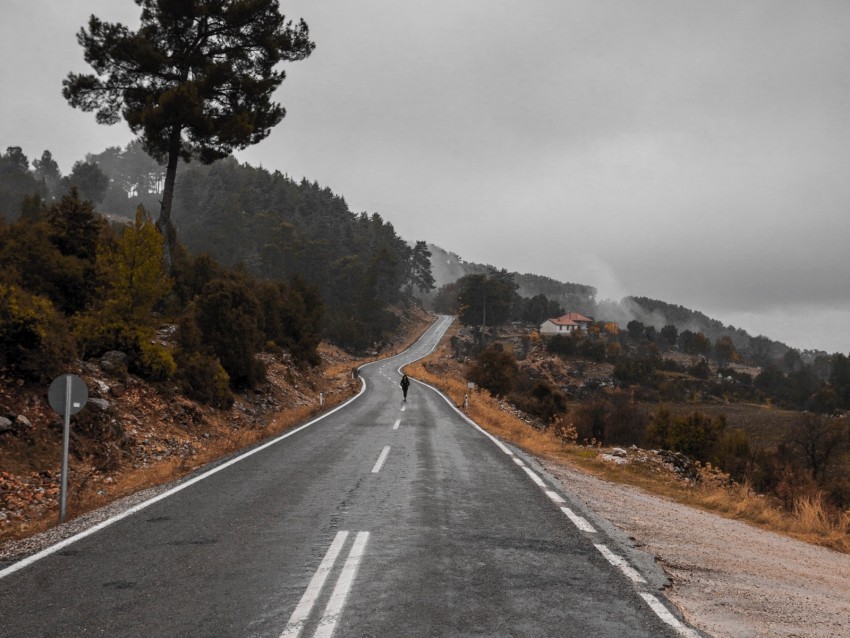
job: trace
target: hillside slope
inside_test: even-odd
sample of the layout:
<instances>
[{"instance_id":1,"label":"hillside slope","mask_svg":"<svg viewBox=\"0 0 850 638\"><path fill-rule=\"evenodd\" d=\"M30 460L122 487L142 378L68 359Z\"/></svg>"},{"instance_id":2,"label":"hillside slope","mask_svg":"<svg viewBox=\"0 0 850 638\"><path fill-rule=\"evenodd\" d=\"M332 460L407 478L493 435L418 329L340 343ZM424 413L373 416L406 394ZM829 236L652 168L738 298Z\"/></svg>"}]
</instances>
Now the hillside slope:
<instances>
[{"instance_id":1,"label":"hillside slope","mask_svg":"<svg viewBox=\"0 0 850 638\"><path fill-rule=\"evenodd\" d=\"M89 389L90 400L84 409L72 418L68 507L68 520L137 491L185 475L209 462L282 431L352 396L360 387L350 371L363 361L323 342L320 347L322 365L313 369L296 366L288 355L257 354L267 366L267 381L254 389L238 394L231 409L219 409L201 405L180 395L170 383L151 384L133 375L113 372L107 360L78 361L72 372L82 377ZM0 375L0 414L10 424L0 429L0 541L24 538L57 523L62 433L61 417L47 405L46 386L26 383L6 375ZM385 347L385 351L397 351L413 340L432 319L420 310L412 309L401 317L398 333Z\"/></svg>"}]
</instances>

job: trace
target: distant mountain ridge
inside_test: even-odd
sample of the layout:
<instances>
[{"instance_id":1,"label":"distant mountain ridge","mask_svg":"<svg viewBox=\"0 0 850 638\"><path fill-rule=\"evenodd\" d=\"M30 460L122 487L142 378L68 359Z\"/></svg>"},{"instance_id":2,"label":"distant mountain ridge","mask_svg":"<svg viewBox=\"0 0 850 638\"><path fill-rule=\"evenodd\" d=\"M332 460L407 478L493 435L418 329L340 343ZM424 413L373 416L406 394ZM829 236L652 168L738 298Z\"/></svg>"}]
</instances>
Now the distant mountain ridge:
<instances>
[{"instance_id":1,"label":"distant mountain ridge","mask_svg":"<svg viewBox=\"0 0 850 638\"><path fill-rule=\"evenodd\" d=\"M596 287L582 284L563 282L544 276L527 273L512 273L520 296L529 297L541 294L557 302L567 311L577 311L599 320L617 322L623 330L630 321L635 320L659 330L668 324L673 325L680 331L700 332L713 341L723 336L730 336L739 351L746 353L754 351L754 339L760 339L759 347L771 358L779 358L790 349L786 344L761 336L754 337L744 330L721 322L695 310L647 297L627 296L620 300L598 299ZM437 289L470 274L482 274L499 267L467 261L458 255L433 244L428 244L431 255L431 265L436 287L435 291L425 296L426 303L434 298Z\"/></svg>"}]
</instances>

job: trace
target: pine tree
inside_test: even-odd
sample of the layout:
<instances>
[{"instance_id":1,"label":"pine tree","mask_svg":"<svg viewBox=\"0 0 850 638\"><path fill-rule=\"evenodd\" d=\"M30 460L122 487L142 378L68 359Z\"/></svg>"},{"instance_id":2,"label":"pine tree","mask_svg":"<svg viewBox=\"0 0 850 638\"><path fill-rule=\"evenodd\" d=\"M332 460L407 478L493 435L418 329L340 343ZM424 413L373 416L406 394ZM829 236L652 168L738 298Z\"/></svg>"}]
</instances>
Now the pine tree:
<instances>
[{"instance_id":1,"label":"pine tree","mask_svg":"<svg viewBox=\"0 0 850 638\"><path fill-rule=\"evenodd\" d=\"M206 164L264 139L286 114L283 107L270 99L286 75L275 67L281 62L305 59L314 47L303 19L297 26L280 14L278 0L188 0L180 2L164 2L156 0L135 0L142 8L140 29L134 32L120 23L106 23L93 15L77 37L95 74L70 73L63 83L63 95L73 107L95 112L98 123L114 124L123 117L151 156L167 165L158 226L165 235L168 259L174 242L171 210L178 159L197 159Z\"/></svg>"}]
</instances>

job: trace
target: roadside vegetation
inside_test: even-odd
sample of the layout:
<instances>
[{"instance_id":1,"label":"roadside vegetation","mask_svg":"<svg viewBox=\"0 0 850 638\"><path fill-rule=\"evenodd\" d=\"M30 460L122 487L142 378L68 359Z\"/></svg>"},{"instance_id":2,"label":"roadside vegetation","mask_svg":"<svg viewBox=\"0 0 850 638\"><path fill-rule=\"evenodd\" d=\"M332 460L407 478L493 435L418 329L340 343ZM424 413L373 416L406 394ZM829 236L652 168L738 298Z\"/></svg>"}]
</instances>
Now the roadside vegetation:
<instances>
[{"instance_id":1,"label":"roadside vegetation","mask_svg":"<svg viewBox=\"0 0 850 638\"><path fill-rule=\"evenodd\" d=\"M595 321L589 329L566 336L540 337L536 324L515 315L531 303L523 297L501 305L508 310L500 317L498 307L479 287L488 276L464 277L451 287L460 321L439 349L426 361L409 366L408 373L442 389L477 422L494 434L540 456L567 460L597 474L638 485L676 499L842 551L850 551L850 435L847 357L841 354L805 359L796 350L757 366L750 352L739 352L731 338L710 340L702 334L666 325L658 329L633 321L623 330L615 322ZM480 325L485 298L488 305L486 329ZM657 458L661 458L670 471L659 472ZM618 461L612 461L611 449L617 449ZM446 300L446 291L439 291L437 298Z\"/></svg>"}]
</instances>

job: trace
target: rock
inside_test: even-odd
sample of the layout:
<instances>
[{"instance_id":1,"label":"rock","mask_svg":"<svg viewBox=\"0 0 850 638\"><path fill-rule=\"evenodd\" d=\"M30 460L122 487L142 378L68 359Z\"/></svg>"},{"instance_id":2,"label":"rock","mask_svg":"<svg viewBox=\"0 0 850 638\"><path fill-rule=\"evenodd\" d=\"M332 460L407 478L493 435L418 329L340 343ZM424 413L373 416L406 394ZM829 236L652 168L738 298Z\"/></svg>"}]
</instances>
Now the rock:
<instances>
[{"instance_id":1,"label":"rock","mask_svg":"<svg viewBox=\"0 0 850 638\"><path fill-rule=\"evenodd\" d=\"M119 398L124 395L126 391L126 387L122 384L116 384L110 387L110 392L113 397Z\"/></svg>"},{"instance_id":2,"label":"rock","mask_svg":"<svg viewBox=\"0 0 850 638\"><path fill-rule=\"evenodd\" d=\"M30 429L33 427L31 423L28 418L23 415L18 415L15 421L16 426L20 429Z\"/></svg>"},{"instance_id":3,"label":"rock","mask_svg":"<svg viewBox=\"0 0 850 638\"><path fill-rule=\"evenodd\" d=\"M0 417L0 434L7 432L11 432L15 430L12 424L12 421L4 417Z\"/></svg>"},{"instance_id":4,"label":"rock","mask_svg":"<svg viewBox=\"0 0 850 638\"><path fill-rule=\"evenodd\" d=\"M611 454L603 453L605 454L600 454L599 458L604 461L608 462L612 462L616 464L623 464L628 463L627 459L623 457L615 456Z\"/></svg>"},{"instance_id":5,"label":"rock","mask_svg":"<svg viewBox=\"0 0 850 638\"><path fill-rule=\"evenodd\" d=\"M110 403L107 400L99 398L89 398L88 402L96 406L103 411L108 411L110 407Z\"/></svg>"},{"instance_id":6,"label":"rock","mask_svg":"<svg viewBox=\"0 0 850 638\"><path fill-rule=\"evenodd\" d=\"M110 386L103 381L99 379L94 379L92 382L96 391L102 396L104 396L110 392Z\"/></svg>"},{"instance_id":7,"label":"rock","mask_svg":"<svg viewBox=\"0 0 850 638\"><path fill-rule=\"evenodd\" d=\"M125 353L118 351L108 351L100 358L99 362L102 370L108 373L115 374L127 373L128 358Z\"/></svg>"},{"instance_id":8,"label":"rock","mask_svg":"<svg viewBox=\"0 0 850 638\"><path fill-rule=\"evenodd\" d=\"M625 449L617 447L611 449L610 454L614 456L621 457L626 457L627 453Z\"/></svg>"}]
</instances>

